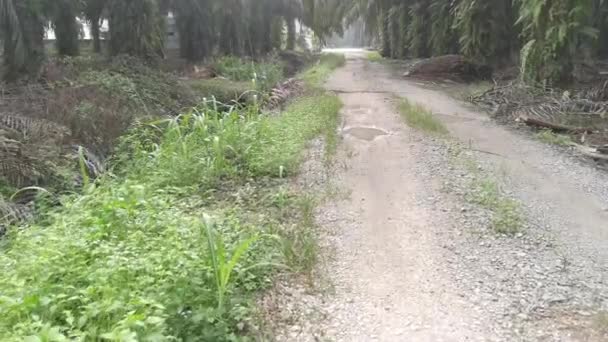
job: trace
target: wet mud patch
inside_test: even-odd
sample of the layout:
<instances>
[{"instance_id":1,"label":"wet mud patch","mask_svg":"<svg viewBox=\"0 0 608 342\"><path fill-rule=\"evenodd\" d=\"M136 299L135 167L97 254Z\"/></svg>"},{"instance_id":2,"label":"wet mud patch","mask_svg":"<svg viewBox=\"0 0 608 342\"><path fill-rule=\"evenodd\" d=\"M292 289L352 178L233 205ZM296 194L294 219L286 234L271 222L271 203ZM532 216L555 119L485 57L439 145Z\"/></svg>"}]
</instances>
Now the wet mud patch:
<instances>
[{"instance_id":1,"label":"wet mud patch","mask_svg":"<svg viewBox=\"0 0 608 342\"><path fill-rule=\"evenodd\" d=\"M381 129L370 127L361 127L357 126L357 127L344 128L343 133L345 135L351 136L358 139L368 141L372 141L379 137L388 135L389 133L386 131Z\"/></svg>"}]
</instances>

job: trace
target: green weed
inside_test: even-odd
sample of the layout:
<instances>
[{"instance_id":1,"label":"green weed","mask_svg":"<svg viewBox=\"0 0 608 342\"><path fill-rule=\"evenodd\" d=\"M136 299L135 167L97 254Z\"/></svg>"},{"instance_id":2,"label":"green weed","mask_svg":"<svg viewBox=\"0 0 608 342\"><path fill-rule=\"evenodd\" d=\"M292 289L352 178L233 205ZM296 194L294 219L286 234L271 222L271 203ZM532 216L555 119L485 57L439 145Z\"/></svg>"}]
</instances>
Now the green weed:
<instances>
[{"instance_id":1,"label":"green weed","mask_svg":"<svg viewBox=\"0 0 608 342\"><path fill-rule=\"evenodd\" d=\"M323 54L320 58L319 62L314 66L303 73L299 77L301 78L307 83L309 87L314 88L319 88L325 83L332 71L336 69L345 65L346 61L344 54Z\"/></svg>"},{"instance_id":2,"label":"green weed","mask_svg":"<svg viewBox=\"0 0 608 342\"><path fill-rule=\"evenodd\" d=\"M398 108L408 125L415 128L431 133L441 135L445 135L449 133L446 127L437 119L433 115L430 111L419 105L412 104L403 98L399 103Z\"/></svg>"},{"instance_id":3,"label":"green weed","mask_svg":"<svg viewBox=\"0 0 608 342\"><path fill-rule=\"evenodd\" d=\"M218 309L223 310L226 295L234 269L248 251L253 243L258 240L258 236L251 237L237 244L236 248L230 257L227 254L225 243L222 235L215 232L214 224L210 217L206 216L204 220L205 232L208 248L208 256L213 269L214 280L216 284Z\"/></svg>"},{"instance_id":4,"label":"green weed","mask_svg":"<svg viewBox=\"0 0 608 342\"><path fill-rule=\"evenodd\" d=\"M557 134L552 131L548 129L544 129L536 134L537 139L549 144L557 145L562 146L568 146L573 144L572 140L568 135Z\"/></svg>"},{"instance_id":5,"label":"green weed","mask_svg":"<svg viewBox=\"0 0 608 342\"><path fill-rule=\"evenodd\" d=\"M189 82L189 85L203 97L209 100L213 98L220 103L230 105L236 102L247 103L251 103L253 99L253 95L257 94L257 91L253 91L255 87L251 81L235 81L227 79L217 78L212 79L194 80Z\"/></svg>"},{"instance_id":6,"label":"green weed","mask_svg":"<svg viewBox=\"0 0 608 342\"><path fill-rule=\"evenodd\" d=\"M493 217L492 221L494 230L499 233L508 234L514 234L521 230L523 220L521 214L519 203L514 200L504 197L497 183L489 178L484 179L477 179L472 182L471 189L468 195L468 199L472 202L493 211Z\"/></svg>"},{"instance_id":7,"label":"green weed","mask_svg":"<svg viewBox=\"0 0 608 342\"><path fill-rule=\"evenodd\" d=\"M369 51L371 52L367 52L366 56L369 61L374 62L379 62L384 60L384 59L380 54L378 51Z\"/></svg>"},{"instance_id":8,"label":"green weed","mask_svg":"<svg viewBox=\"0 0 608 342\"><path fill-rule=\"evenodd\" d=\"M309 139L333 129L340 103L336 96L313 94L296 101L280 116L263 115L256 107L224 112L212 104L204 104L175 118L137 126L123 138L116 154L114 172L96 180L84 179L87 184L82 194L60 198L61 206L50 208L44 218L10 234L3 245L0 255L0 334L6 341L20 341L28 337L41 340L91 339L138 340L185 340L222 341L239 339L254 312L253 293L265 287L278 265L285 264L298 271L311 270L317 251L313 217L314 201L282 193L269 197L269 201L260 201L256 191L248 193L251 197L227 197L228 188L247 189L251 183L257 189L267 189L268 179L284 182L281 178L296 173L305 147ZM213 224L200 218L205 212L213 217ZM277 235L279 239L257 239L270 233Z\"/></svg>"},{"instance_id":9,"label":"green weed","mask_svg":"<svg viewBox=\"0 0 608 342\"><path fill-rule=\"evenodd\" d=\"M280 233L283 251L287 265L295 271L304 273L310 276L317 262L318 254L318 243L315 229L314 210L316 203L314 196L304 195L299 197L295 203L295 213L299 216L298 224L288 227L284 227Z\"/></svg>"},{"instance_id":10,"label":"green weed","mask_svg":"<svg viewBox=\"0 0 608 342\"><path fill-rule=\"evenodd\" d=\"M239 57L228 56L217 59L213 65L214 70L220 75L233 81L242 82L252 82L256 85L256 89L262 91L269 91L284 77L283 72L283 63L277 60L271 60L267 62L257 62L245 60Z\"/></svg>"},{"instance_id":11,"label":"green weed","mask_svg":"<svg viewBox=\"0 0 608 342\"><path fill-rule=\"evenodd\" d=\"M321 134L327 138L328 153L335 149L337 142L336 128L338 120L338 113L342 104L336 95L322 94L299 99L289 105L281 115L280 120L270 118L261 122L260 129L264 132L257 144L253 144L250 151L253 159L251 165L253 174L261 174L277 176L291 175L298 171L298 167L303 157L302 152L310 139Z\"/></svg>"}]
</instances>

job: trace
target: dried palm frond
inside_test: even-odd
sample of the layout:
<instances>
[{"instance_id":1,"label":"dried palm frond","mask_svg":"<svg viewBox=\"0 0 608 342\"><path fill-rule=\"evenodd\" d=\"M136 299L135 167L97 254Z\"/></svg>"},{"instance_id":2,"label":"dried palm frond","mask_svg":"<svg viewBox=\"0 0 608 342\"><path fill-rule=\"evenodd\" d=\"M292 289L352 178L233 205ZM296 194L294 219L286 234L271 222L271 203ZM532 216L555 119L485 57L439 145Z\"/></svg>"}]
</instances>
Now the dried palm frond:
<instances>
[{"instance_id":1,"label":"dried palm frond","mask_svg":"<svg viewBox=\"0 0 608 342\"><path fill-rule=\"evenodd\" d=\"M516 83L503 86L497 86L481 94L472 96L470 100L474 103L490 109L497 118L509 121L523 116L544 121L550 123L593 130L599 130L608 129L608 121L606 117L608 110L608 101L598 101L587 95L604 92L604 88L579 91L572 94L555 89L544 89Z\"/></svg>"},{"instance_id":2,"label":"dried palm frond","mask_svg":"<svg viewBox=\"0 0 608 342\"><path fill-rule=\"evenodd\" d=\"M271 93L267 105L268 109L273 109L281 106L291 98L300 94L303 90L303 83L299 80L293 78L279 84L271 90Z\"/></svg>"},{"instance_id":3,"label":"dried palm frond","mask_svg":"<svg viewBox=\"0 0 608 342\"><path fill-rule=\"evenodd\" d=\"M35 166L35 160L24 151L23 144L15 140L14 140L0 136L0 179L4 179L10 184L19 187L29 185L35 182L40 178L41 174Z\"/></svg>"},{"instance_id":4,"label":"dried palm frond","mask_svg":"<svg viewBox=\"0 0 608 342\"><path fill-rule=\"evenodd\" d=\"M23 205L9 202L0 196L0 238L4 235L8 229L8 227L19 223L31 219L33 215L33 211L31 205Z\"/></svg>"},{"instance_id":5,"label":"dried palm frond","mask_svg":"<svg viewBox=\"0 0 608 342\"><path fill-rule=\"evenodd\" d=\"M23 138L31 138L29 137L44 138L49 137L55 139L59 139L65 136L69 135L69 129L53 122L41 119L36 119L21 115L5 113L0 113L0 129L8 130L10 131L19 133Z\"/></svg>"}]
</instances>

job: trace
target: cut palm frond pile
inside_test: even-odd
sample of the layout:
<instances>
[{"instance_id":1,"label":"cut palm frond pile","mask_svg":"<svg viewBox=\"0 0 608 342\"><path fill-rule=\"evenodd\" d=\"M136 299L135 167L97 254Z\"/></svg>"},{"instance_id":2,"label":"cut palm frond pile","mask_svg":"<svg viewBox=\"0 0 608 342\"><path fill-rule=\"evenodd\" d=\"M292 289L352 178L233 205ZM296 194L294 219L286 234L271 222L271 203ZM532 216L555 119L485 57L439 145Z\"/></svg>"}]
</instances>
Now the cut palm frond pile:
<instances>
[{"instance_id":1,"label":"cut palm frond pile","mask_svg":"<svg viewBox=\"0 0 608 342\"><path fill-rule=\"evenodd\" d=\"M470 101L489 110L496 119L504 123L517 122L538 129L549 130L556 133L569 135L572 139L572 145L584 154L595 159L608 160L608 105L608 94L607 89L608 81L571 92L548 88L544 89L518 83L496 86L489 90L479 94L471 96Z\"/></svg>"}]
</instances>

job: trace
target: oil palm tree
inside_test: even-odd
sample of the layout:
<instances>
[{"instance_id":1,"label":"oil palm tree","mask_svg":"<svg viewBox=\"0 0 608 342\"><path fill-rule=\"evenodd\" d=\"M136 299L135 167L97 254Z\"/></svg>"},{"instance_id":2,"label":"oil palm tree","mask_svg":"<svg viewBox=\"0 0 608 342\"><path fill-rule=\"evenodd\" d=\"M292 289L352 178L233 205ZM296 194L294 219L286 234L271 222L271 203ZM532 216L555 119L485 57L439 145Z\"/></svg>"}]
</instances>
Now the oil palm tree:
<instances>
[{"instance_id":1,"label":"oil palm tree","mask_svg":"<svg viewBox=\"0 0 608 342\"><path fill-rule=\"evenodd\" d=\"M180 53L183 58L193 62L200 61L209 55L212 51L213 44L215 40L213 36L214 29L213 16L213 3L209 0L174 0L170 5L171 9L174 11L180 43Z\"/></svg>"},{"instance_id":2,"label":"oil palm tree","mask_svg":"<svg viewBox=\"0 0 608 342\"><path fill-rule=\"evenodd\" d=\"M223 54L235 55L239 55L243 54L245 38L247 37L245 29L246 22L246 18L244 18L247 4L242 0L225 0L221 7L217 7L219 22L219 52Z\"/></svg>"},{"instance_id":3,"label":"oil palm tree","mask_svg":"<svg viewBox=\"0 0 608 342\"><path fill-rule=\"evenodd\" d=\"M108 4L108 0L84 0L83 7L83 14L85 18L88 22L90 26L90 33L93 40L93 49L95 53L101 53L101 23L103 16L103 14Z\"/></svg>"},{"instance_id":4,"label":"oil palm tree","mask_svg":"<svg viewBox=\"0 0 608 342\"><path fill-rule=\"evenodd\" d=\"M295 48L296 34L296 20L301 19L303 14L303 4L301 0L283 0L280 4L280 12L284 19L287 30L286 49L288 50L292 50Z\"/></svg>"},{"instance_id":5,"label":"oil palm tree","mask_svg":"<svg viewBox=\"0 0 608 342\"><path fill-rule=\"evenodd\" d=\"M76 56L79 52L79 41L80 25L77 19L78 14L81 13L80 2L76 0L55 0L47 2L48 7L45 11L50 17L56 38L56 47L59 55L68 56Z\"/></svg>"},{"instance_id":6,"label":"oil palm tree","mask_svg":"<svg viewBox=\"0 0 608 342\"><path fill-rule=\"evenodd\" d=\"M44 14L43 7L44 3L40 1L28 0L0 0L0 29L2 32L4 48L4 58L3 62L5 69L5 79L12 81L25 74L34 75L39 71L44 57L44 29L46 21Z\"/></svg>"},{"instance_id":7,"label":"oil palm tree","mask_svg":"<svg viewBox=\"0 0 608 342\"><path fill-rule=\"evenodd\" d=\"M110 54L114 56L120 54L127 54L147 58L163 55L166 30L165 19L160 13L159 8L159 4L157 0L110 0L107 6L110 29Z\"/></svg>"}]
</instances>

